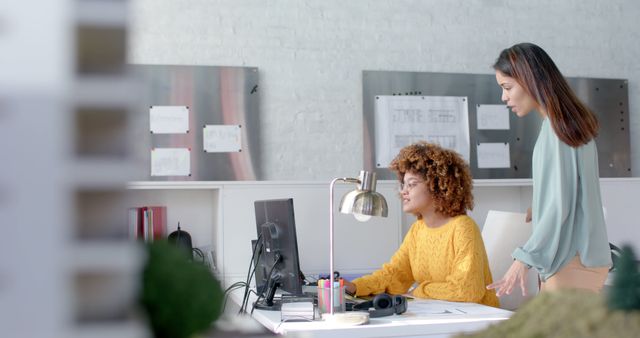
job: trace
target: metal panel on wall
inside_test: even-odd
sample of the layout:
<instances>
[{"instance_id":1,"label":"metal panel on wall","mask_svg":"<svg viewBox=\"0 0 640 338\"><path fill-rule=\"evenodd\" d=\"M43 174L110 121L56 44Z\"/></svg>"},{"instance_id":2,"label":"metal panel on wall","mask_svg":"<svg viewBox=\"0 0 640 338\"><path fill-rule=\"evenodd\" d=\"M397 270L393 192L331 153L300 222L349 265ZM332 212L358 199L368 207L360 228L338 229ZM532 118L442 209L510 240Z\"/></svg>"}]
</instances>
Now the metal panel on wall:
<instances>
[{"instance_id":1,"label":"metal panel on wall","mask_svg":"<svg viewBox=\"0 0 640 338\"><path fill-rule=\"evenodd\" d=\"M246 67L193 66L163 65L130 65L141 80L146 91L142 100L144 104L136 120L135 150L143 166L147 167L146 176L140 179L165 181L169 180L202 181L247 180L258 180L262 177L259 152L259 115L258 68ZM152 175L152 159L151 150L159 148L177 148L189 150L189 175ZM188 132L160 133L151 133L150 118L152 107L181 107L188 112ZM225 128L234 126L239 128L239 146L236 151L223 150L219 152L205 152L205 141L209 138L207 130L216 130L224 132Z\"/></svg>"},{"instance_id":2,"label":"metal panel on wall","mask_svg":"<svg viewBox=\"0 0 640 338\"><path fill-rule=\"evenodd\" d=\"M375 108L376 96L385 95L452 96L463 96L468 98L470 150L470 165L474 179L519 178L531 178L531 160L534 147L542 120L538 113L529 114L523 118L519 118L514 114L509 114L510 130L478 130L477 125L476 107L480 104L501 104L501 88L496 84L495 75L415 72L375 71L363 71L363 93L364 165L365 169L375 171L380 179L395 179L395 175L386 168L376 168ZM598 148L600 177L631 177L628 96L627 80L620 79L567 78L570 85L582 101L596 113L600 123L599 135L596 140ZM477 145L486 142L509 142L510 168L478 168Z\"/></svg>"}]
</instances>

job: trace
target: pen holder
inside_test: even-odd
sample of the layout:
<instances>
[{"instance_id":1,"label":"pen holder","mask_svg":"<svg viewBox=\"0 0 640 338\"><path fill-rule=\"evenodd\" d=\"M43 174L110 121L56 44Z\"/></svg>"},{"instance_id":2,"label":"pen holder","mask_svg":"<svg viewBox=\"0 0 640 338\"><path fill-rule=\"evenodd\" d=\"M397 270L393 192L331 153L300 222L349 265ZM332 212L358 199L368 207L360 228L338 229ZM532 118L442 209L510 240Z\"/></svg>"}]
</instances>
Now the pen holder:
<instances>
[{"instance_id":1,"label":"pen holder","mask_svg":"<svg viewBox=\"0 0 640 338\"><path fill-rule=\"evenodd\" d=\"M327 279L326 281L320 282L318 286L318 308L320 313L326 313L330 312L330 291L329 285L330 283ZM345 296L345 292L344 285L337 281L334 284L334 312L344 312L346 307Z\"/></svg>"}]
</instances>

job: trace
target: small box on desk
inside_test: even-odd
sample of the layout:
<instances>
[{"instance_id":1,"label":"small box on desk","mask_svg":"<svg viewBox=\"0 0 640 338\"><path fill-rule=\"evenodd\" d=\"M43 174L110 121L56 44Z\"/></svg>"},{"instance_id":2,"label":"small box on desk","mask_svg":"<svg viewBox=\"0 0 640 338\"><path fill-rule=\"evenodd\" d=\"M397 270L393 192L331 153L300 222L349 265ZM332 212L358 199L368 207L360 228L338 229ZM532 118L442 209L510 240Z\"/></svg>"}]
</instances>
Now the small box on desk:
<instances>
[{"instance_id":1,"label":"small box on desk","mask_svg":"<svg viewBox=\"0 0 640 338\"><path fill-rule=\"evenodd\" d=\"M313 321L315 318L315 311L314 306L313 299L309 297L292 297L282 296L281 315L281 321L285 322L288 321Z\"/></svg>"}]
</instances>

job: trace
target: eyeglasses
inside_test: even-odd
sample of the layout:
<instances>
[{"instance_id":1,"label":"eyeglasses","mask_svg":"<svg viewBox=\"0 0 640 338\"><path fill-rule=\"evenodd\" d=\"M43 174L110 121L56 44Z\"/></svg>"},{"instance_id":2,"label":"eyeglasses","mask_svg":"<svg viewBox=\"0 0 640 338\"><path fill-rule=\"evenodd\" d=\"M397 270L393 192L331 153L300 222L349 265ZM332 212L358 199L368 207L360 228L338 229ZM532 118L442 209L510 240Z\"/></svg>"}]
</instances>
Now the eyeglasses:
<instances>
[{"instance_id":1,"label":"eyeglasses","mask_svg":"<svg viewBox=\"0 0 640 338\"><path fill-rule=\"evenodd\" d=\"M404 182L400 182L398 189L399 192L403 192L405 189L406 188L408 192L409 191L413 190L413 188L414 188L420 184L425 182L426 181L422 181L414 180L415 181Z\"/></svg>"}]
</instances>

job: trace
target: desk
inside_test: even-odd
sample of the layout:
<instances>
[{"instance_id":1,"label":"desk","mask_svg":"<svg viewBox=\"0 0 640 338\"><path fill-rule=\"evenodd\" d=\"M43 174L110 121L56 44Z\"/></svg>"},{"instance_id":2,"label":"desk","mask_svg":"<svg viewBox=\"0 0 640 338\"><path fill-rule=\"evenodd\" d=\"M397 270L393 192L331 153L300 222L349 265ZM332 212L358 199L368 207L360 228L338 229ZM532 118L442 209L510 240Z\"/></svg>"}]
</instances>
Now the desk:
<instances>
[{"instance_id":1,"label":"desk","mask_svg":"<svg viewBox=\"0 0 640 338\"><path fill-rule=\"evenodd\" d=\"M409 301L407 312L403 314L371 319L369 325L355 326L333 326L320 320L309 322L280 322L280 311L272 311L256 310L252 313L254 319L271 331L280 334L300 333L307 337L445 337L449 337L458 333L482 330L492 324L509 318L513 313L509 311L473 303L462 303L433 300L415 300ZM241 296L235 295L230 296L236 304L241 302Z\"/></svg>"}]
</instances>

